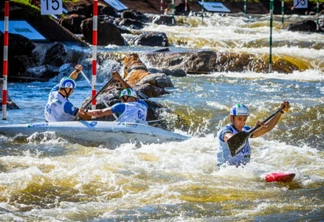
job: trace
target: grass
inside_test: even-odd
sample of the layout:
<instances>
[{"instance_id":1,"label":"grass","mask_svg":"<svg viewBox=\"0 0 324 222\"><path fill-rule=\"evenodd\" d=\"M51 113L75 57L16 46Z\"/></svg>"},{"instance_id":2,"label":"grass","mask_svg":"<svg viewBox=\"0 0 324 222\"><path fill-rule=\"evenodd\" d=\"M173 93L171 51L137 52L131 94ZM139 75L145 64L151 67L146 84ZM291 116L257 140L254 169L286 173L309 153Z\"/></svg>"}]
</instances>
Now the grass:
<instances>
[{"instance_id":1,"label":"grass","mask_svg":"<svg viewBox=\"0 0 324 222\"><path fill-rule=\"evenodd\" d=\"M251 2L255 3L266 2L270 2L270 0L247 0L247 3ZM219 2L242 2L243 4L244 0L217 0L218 3ZM285 3L292 3L295 1L293 0L284 0ZM310 4L311 3L317 3L317 0L308 0ZM203 2L215 2L216 0L206 0ZM187 0L191 2L196 2L196 0ZM323 0L319 0L319 2L323 2ZM273 0L276 1L280 1L278 0ZM201 1L203 0L198 0Z\"/></svg>"}]
</instances>

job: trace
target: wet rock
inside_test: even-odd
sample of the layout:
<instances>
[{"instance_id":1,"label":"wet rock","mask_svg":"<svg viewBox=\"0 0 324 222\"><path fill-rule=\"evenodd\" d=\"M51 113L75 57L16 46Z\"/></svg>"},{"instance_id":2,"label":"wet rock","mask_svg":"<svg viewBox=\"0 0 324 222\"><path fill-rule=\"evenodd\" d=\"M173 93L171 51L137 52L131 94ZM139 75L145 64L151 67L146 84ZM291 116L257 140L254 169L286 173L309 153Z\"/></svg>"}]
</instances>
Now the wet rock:
<instances>
[{"instance_id":1,"label":"wet rock","mask_svg":"<svg viewBox=\"0 0 324 222\"><path fill-rule=\"evenodd\" d=\"M63 17L59 20L59 24L70 31L75 34L81 34L81 27L80 27L83 20L87 18L86 16L82 15L75 14L71 14Z\"/></svg>"},{"instance_id":2,"label":"wet rock","mask_svg":"<svg viewBox=\"0 0 324 222\"><path fill-rule=\"evenodd\" d=\"M252 54L244 54L225 52L218 52L206 50L205 51L191 52L172 53L168 52L164 53L144 54L143 56L150 62L152 66L159 67L168 67L172 70L178 69L183 70L187 73L198 74L208 74L212 72L217 72L230 71L235 72L252 71L259 72L268 73L269 69L268 58L266 57L257 57ZM286 66L282 66L278 63L273 63L273 71L276 71L284 73L289 73L299 69L291 61L287 60L283 60L279 62Z\"/></svg>"},{"instance_id":3,"label":"wet rock","mask_svg":"<svg viewBox=\"0 0 324 222\"><path fill-rule=\"evenodd\" d=\"M97 34L98 32L97 39L97 45L107 45L111 44L116 45L125 45L125 41L121 34L120 30L112 23L108 21L103 17L99 17L98 20L98 28ZM83 19L81 26L81 28L85 41L92 44L93 26L93 18L88 18L84 20Z\"/></svg>"},{"instance_id":4,"label":"wet rock","mask_svg":"<svg viewBox=\"0 0 324 222\"><path fill-rule=\"evenodd\" d=\"M60 43L56 42L58 43L54 43L46 52L45 57L43 64L50 65L54 66L59 67L65 63L65 61L64 59L68 53L64 45L65 44Z\"/></svg>"},{"instance_id":5,"label":"wet rock","mask_svg":"<svg viewBox=\"0 0 324 222\"><path fill-rule=\"evenodd\" d=\"M124 26L128 27L132 29L139 30L143 28L144 26L144 24L140 21L133 19L129 19L130 18L126 19L121 19L118 24L120 26Z\"/></svg>"},{"instance_id":6,"label":"wet rock","mask_svg":"<svg viewBox=\"0 0 324 222\"><path fill-rule=\"evenodd\" d=\"M8 73L10 73L10 75L8 75L8 81L20 81L18 77L16 76L21 76L25 74L26 69L34 64L34 62L32 58L32 52L35 47L35 44L31 41L23 36L22 36L18 34L13 34L9 33L9 39L10 47L8 47ZM0 60L3 61L3 48L2 46L0 56ZM0 31L0 41L3 42L4 40L4 36ZM2 73L3 67L3 62L1 62L0 65L0 73Z\"/></svg>"},{"instance_id":7,"label":"wet rock","mask_svg":"<svg viewBox=\"0 0 324 222\"><path fill-rule=\"evenodd\" d=\"M315 32L317 31L317 27L316 22L315 22L311 20L305 20L307 21L302 21L291 24L287 27L287 30L292 31L309 32Z\"/></svg>"},{"instance_id":8,"label":"wet rock","mask_svg":"<svg viewBox=\"0 0 324 222\"><path fill-rule=\"evenodd\" d=\"M173 19L172 16L164 15L160 16L162 15L157 15L153 17L152 22L152 23L162 25L172 25L173 23L172 24Z\"/></svg>"},{"instance_id":9,"label":"wet rock","mask_svg":"<svg viewBox=\"0 0 324 222\"><path fill-rule=\"evenodd\" d=\"M121 14L121 18L124 19L130 19L139 21L143 23L147 22L149 21L148 17L144 14L136 10L132 10L128 9L129 10L124 10Z\"/></svg>"},{"instance_id":10,"label":"wet rock","mask_svg":"<svg viewBox=\"0 0 324 222\"><path fill-rule=\"evenodd\" d=\"M165 33L151 33L145 32L131 40L129 42L130 45L135 45L150 46L155 47L153 46L161 47L165 47L169 45L168 40L168 39Z\"/></svg>"}]
</instances>

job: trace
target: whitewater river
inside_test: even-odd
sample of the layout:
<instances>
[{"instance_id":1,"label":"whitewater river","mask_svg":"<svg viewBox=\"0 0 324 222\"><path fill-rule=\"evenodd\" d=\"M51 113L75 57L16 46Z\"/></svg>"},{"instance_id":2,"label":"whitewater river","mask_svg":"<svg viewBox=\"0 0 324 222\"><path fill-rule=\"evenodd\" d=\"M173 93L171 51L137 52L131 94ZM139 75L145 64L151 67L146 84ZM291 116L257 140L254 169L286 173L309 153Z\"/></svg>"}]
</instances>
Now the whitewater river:
<instances>
[{"instance_id":1,"label":"whitewater river","mask_svg":"<svg viewBox=\"0 0 324 222\"><path fill-rule=\"evenodd\" d=\"M279 73L231 72L211 73L207 75L191 75L180 78L171 77L175 87L167 89L170 93L154 100L170 108L189 122L189 131L175 130L193 137L187 141L145 145L140 148L127 143L113 150L106 146L92 147L72 143L51 133L40 136L32 136L27 139L0 137L0 221L223 221L321 221L324 217L324 55L324 34L297 33L281 30L280 17L275 20L273 33L274 55L302 63L300 70L289 74ZM199 18L176 18L187 24L173 27L150 25L145 30L166 32L172 45L169 50L179 51L200 48L241 53L268 54L269 25L268 16L258 16L254 22L245 22L241 16L215 16L203 20ZM278 108L283 100L290 100L291 110L284 115L275 129L263 137L251 140L252 152L252 161L243 168L228 167L218 170L216 156L217 140L214 135L228 120L229 108L236 103L243 103L250 107L251 113L248 124L253 125L258 120L264 119ZM43 111L49 90L57 81L53 80L46 83L10 83L8 87L9 95L21 109L8 111L8 119L0 124L39 122L44 120ZM282 170L296 172L296 177L292 183L267 183L262 180L263 173ZM90 93L90 86L81 78L71 101L78 107ZM110 46L99 50L103 53L136 51L141 53L144 48L127 48ZM112 65L108 62L99 66L99 79L104 79L105 71ZM298 15L286 19L287 22L299 20ZM104 85L103 80L98 87ZM143 61L150 66L148 61Z\"/></svg>"}]
</instances>

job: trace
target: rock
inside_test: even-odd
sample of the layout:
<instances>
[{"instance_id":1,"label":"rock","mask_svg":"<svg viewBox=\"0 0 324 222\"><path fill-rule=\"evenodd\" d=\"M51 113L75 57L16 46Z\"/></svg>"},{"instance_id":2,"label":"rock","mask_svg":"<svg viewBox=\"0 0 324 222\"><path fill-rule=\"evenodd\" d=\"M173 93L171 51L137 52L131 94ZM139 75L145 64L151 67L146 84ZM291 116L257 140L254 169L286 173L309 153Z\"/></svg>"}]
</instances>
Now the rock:
<instances>
[{"instance_id":1,"label":"rock","mask_svg":"<svg viewBox=\"0 0 324 222\"><path fill-rule=\"evenodd\" d=\"M121 14L121 18L124 19L130 19L140 21L143 23L148 22L149 20L147 16L140 12L136 10L135 10L127 9L129 10L124 10Z\"/></svg>"},{"instance_id":2,"label":"rock","mask_svg":"<svg viewBox=\"0 0 324 222\"><path fill-rule=\"evenodd\" d=\"M81 24L83 20L87 18L86 16L82 15L75 14L71 14L63 17L59 20L59 24L61 25L70 31L75 34L81 34Z\"/></svg>"},{"instance_id":3,"label":"rock","mask_svg":"<svg viewBox=\"0 0 324 222\"><path fill-rule=\"evenodd\" d=\"M135 45L150 46L154 47L155 46L160 47L164 47L169 46L168 39L165 33L151 33L145 32L131 40L129 42L130 45Z\"/></svg>"},{"instance_id":4,"label":"rock","mask_svg":"<svg viewBox=\"0 0 324 222\"><path fill-rule=\"evenodd\" d=\"M65 62L65 59L64 59L68 53L63 43L55 43L46 51L45 56L45 58L43 64L48 65L50 65L58 67L62 66Z\"/></svg>"},{"instance_id":5,"label":"rock","mask_svg":"<svg viewBox=\"0 0 324 222\"><path fill-rule=\"evenodd\" d=\"M152 22L152 23L162 25L170 25L174 24L172 22L172 19L173 21L172 16L164 15L160 16L162 15L157 15L153 17Z\"/></svg>"},{"instance_id":6,"label":"rock","mask_svg":"<svg viewBox=\"0 0 324 222\"><path fill-rule=\"evenodd\" d=\"M287 30L292 31L298 31L311 32L315 32L317 31L317 27L315 22L311 20L306 20L308 21L303 21L294 23L289 25L287 28Z\"/></svg>"},{"instance_id":7,"label":"rock","mask_svg":"<svg viewBox=\"0 0 324 222\"><path fill-rule=\"evenodd\" d=\"M124 26L128 27L132 29L139 30L143 28L144 26L144 24L140 21L132 19L128 19L130 18L126 19L121 19L118 24L120 26Z\"/></svg>"},{"instance_id":8,"label":"rock","mask_svg":"<svg viewBox=\"0 0 324 222\"><path fill-rule=\"evenodd\" d=\"M28 39L18 34L13 34L9 33L9 39L10 47L8 47L8 73L10 73L10 75L8 75L8 81L19 81L19 77L18 79L17 76L24 75L26 69L34 64L34 62L32 58L32 52L35 47L34 43ZM3 48L2 46L0 56L0 60L3 61ZM0 32L0 40L1 42L5 41L3 39L4 35ZM1 62L0 65L0 73L2 73L3 67L3 62Z\"/></svg>"},{"instance_id":9,"label":"rock","mask_svg":"<svg viewBox=\"0 0 324 222\"><path fill-rule=\"evenodd\" d=\"M157 67L168 67L172 70L179 69L183 70L187 73L202 74L208 74L212 72L218 72L229 71L236 72L251 71L268 73L269 65L265 59L256 57L256 55L246 53L246 54L235 53L225 52L217 52L209 50L203 50L205 51L192 52L188 52L174 53L168 52L164 53L144 54L143 57L150 61L151 65ZM276 71L284 73L289 73L299 69L292 62L288 60L284 60L273 64L273 71ZM279 64L284 64L288 67L284 67Z\"/></svg>"},{"instance_id":10,"label":"rock","mask_svg":"<svg viewBox=\"0 0 324 222\"><path fill-rule=\"evenodd\" d=\"M106 20L105 17L98 17L97 38L97 45L107 45L111 44L116 45L125 45L125 41L121 34L120 30L112 23L111 22ZM83 20L81 25L81 29L84 37L87 42L92 44L93 26L93 18L88 18L84 20Z\"/></svg>"}]
</instances>

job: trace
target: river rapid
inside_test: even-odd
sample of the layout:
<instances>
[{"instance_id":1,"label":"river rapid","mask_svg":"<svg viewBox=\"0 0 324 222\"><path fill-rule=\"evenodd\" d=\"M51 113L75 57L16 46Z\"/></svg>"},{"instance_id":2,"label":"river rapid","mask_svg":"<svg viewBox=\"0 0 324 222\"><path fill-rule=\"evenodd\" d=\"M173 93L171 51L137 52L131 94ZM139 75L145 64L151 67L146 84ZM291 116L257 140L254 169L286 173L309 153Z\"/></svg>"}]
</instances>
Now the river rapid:
<instances>
[{"instance_id":1,"label":"river rapid","mask_svg":"<svg viewBox=\"0 0 324 222\"><path fill-rule=\"evenodd\" d=\"M179 133L193 136L188 141L145 145L138 149L135 144L126 143L115 149L103 146L93 147L72 143L50 132L42 135L34 135L28 138L0 136L0 221L270 221L321 221L324 217L324 64L324 34L291 32L281 29L280 17L275 17L273 33L273 56L288 58L300 66L300 70L292 73L221 72L176 78L171 76L174 87L167 90L171 93L154 100L168 107L185 119L190 124L187 132L176 129ZM269 16L215 15L203 19L196 17L177 17L178 26L164 26L150 25L144 28L148 31L163 31L168 35L171 51L184 51L192 49L207 49L243 53L253 53L261 56L269 54ZM251 139L252 161L243 168L229 167L217 169L216 150L218 144L215 134L224 125L228 123L229 108L235 103L243 103L249 107L251 112L247 125L254 125L256 121L264 119L278 108L283 100L291 102L291 108L272 131L260 138ZM49 90L56 84L58 77L46 83L8 83L9 96L21 109L8 111L8 118L0 124L27 123L44 121L44 108ZM261 178L265 173L273 171L291 171L296 173L295 181L288 183L267 183ZM78 107L91 93L91 88L81 76L71 101ZM99 49L100 54L150 51L156 48L107 46ZM98 68L98 88L104 85L108 70L114 65L114 61L100 64ZM286 19L286 27L289 22L310 18L291 16ZM82 50L73 45L70 50ZM151 62L143 60L149 67ZM79 59L81 64L86 60Z\"/></svg>"}]
</instances>

